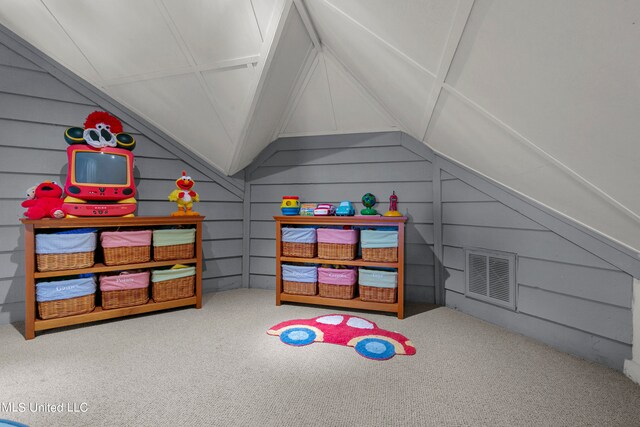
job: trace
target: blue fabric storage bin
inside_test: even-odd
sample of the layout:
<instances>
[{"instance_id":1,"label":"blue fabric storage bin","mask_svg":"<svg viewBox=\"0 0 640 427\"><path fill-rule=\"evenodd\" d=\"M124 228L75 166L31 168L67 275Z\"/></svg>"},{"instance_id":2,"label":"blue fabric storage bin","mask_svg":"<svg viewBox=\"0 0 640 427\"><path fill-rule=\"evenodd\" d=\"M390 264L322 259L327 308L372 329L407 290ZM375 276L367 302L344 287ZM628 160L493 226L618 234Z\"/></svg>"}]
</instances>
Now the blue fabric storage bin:
<instances>
[{"instance_id":1,"label":"blue fabric storage bin","mask_svg":"<svg viewBox=\"0 0 640 427\"><path fill-rule=\"evenodd\" d=\"M63 232L47 234L42 233L36 234L35 239L36 246L35 250L36 254L53 254L76 253L92 252L96 250L97 234L96 229L76 229Z\"/></svg>"},{"instance_id":2,"label":"blue fabric storage bin","mask_svg":"<svg viewBox=\"0 0 640 427\"><path fill-rule=\"evenodd\" d=\"M96 280L95 275L91 274L85 277L81 277L70 279L47 282L40 282L36 284L36 302L42 302L60 300L73 298L92 294L96 292Z\"/></svg>"},{"instance_id":3,"label":"blue fabric storage bin","mask_svg":"<svg viewBox=\"0 0 640 427\"><path fill-rule=\"evenodd\" d=\"M316 243L317 241L316 230L313 228L303 228L283 227L282 230L282 242L305 243Z\"/></svg>"},{"instance_id":4,"label":"blue fabric storage bin","mask_svg":"<svg viewBox=\"0 0 640 427\"><path fill-rule=\"evenodd\" d=\"M397 271L391 271L375 270L360 268L359 271L359 279L358 281L359 285L381 288L397 288Z\"/></svg>"},{"instance_id":5,"label":"blue fabric storage bin","mask_svg":"<svg viewBox=\"0 0 640 427\"><path fill-rule=\"evenodd\" d=\"M361 230L361 247L369 249L388 248L398 247L398 230L389 231L391 230Z\"/></svg>"},{"instance_id":6,"label":"blue fabric storage bin","mask_svg":"<svg viewBox=\"0 0 640 427\"><path fill-rule=\"evenodd\" d=\"M284 264L282 266L282 279L286 281L299 282L309 283L313 283L317 282L317 266L300 266Z\"/></svg>"}]
</instances>

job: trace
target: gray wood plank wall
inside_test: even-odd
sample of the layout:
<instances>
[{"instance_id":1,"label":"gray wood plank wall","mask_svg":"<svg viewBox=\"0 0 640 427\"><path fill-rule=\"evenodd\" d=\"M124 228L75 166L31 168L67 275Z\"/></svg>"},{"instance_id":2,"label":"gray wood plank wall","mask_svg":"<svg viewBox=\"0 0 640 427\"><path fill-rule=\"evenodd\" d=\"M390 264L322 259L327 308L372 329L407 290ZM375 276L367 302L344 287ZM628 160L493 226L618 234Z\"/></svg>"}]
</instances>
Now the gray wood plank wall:
<instances>
[{"instance_id":1,"label":"gray wood plank wall","mask_svg":"<svg viewBox=\"0 0 640 427\"><path fill-rule=\"evenodd\" d=\"M281 139L275 142L271 154L254 169L249 169L246 185L250 185L250 252L249 285L254 288L275 289L275 228L272 216L280 214L281 196L291 194L300 196L302 202L317 203L326 202L336 204L343 200L350 200L358 210L362 208L361 197L368 192L374 193L380 202L375 208L384 213L388 208L388 198L393 190L398 194L400 211L409 217L406 233L406 300L433 302L434 296L433 219L432 190L432 163L402 146L400 133L384 133Z\"/></svg>"},{"instance_id":2,"label":"gray wood plank wall","mask_svg":"<svg viewBox=\"0 0 640 427\"><path fill-rule=\"evenodd\" d=\"M472 182L465 182L443 171L441 178L443 254L444 278L447 305L547 343L557 348L617 369L622 369L624 360L631 356L632 321L631 317L632 277L597 256L578 246L475 188ZM517 253L517 307L514 311L465 297L465 265L463 247L482 248Z\"/></svg>"},{"instance_id":3,"label":"gray wood plank wall","mask_svg":"<svg viewBox=\"0 0 640 427\"><path fill-rule=\"evenodd\" d=\"M0 183L0 291L0 324L17 321L24 319L24 256L23 231L19 221L24 209L20 207L26 189L44 180L53 179L63 184L66 176L66 144L63 137L64 131L68 126L81 126L88 114L101 108L76 90L62 83L40 67L4 45L0 43ZM135 151L135 175L138 192L138 215L165 215L174 210L175 205L166 201L167 194L175 188L174 182L185 168L196 182L195 189L204 201L196 205L197 210L205 216L203 250L205 259L203 277L204 291L211 291L241 287L242 278L243 200L194 168L129 125L124 123L124 129L135 136L137 143Z\"/></svg>"}]
</instances>

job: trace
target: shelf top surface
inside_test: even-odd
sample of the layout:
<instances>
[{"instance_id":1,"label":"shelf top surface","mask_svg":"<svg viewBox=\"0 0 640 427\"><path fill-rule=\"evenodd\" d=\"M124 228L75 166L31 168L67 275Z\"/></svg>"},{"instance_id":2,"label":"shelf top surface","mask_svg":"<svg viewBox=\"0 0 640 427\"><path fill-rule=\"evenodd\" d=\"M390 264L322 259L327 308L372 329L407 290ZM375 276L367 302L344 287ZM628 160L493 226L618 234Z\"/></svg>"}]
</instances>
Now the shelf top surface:
<instances>
[{"instance_id":1,"label":"shelf top surface","mask_svg":"<svg viewBox=\"0 0 640 427\"><path fill-rule=\"evenodd\" d=\"M290 224L390 224L405 223L408 218L404 216L398 217L372 216L309 216L294 215L290 216L274 216L273 218L278 222Z\"/></svg>"},{"instance_id":2,"label":"shelf top surface","mask_svg":"<svg viewBox=\"0 0 640 427\"><path fill-rule=\"evenodd\" d=\"M120 226L168 225L181 224L196 224L204 220L204 216L140 216L136 217L100 217L66 218L60 219L48 218L37 220L33 220L25 218L19 220L26 225L32 225L37 228L59 228L82 227L97 227Z\"/></svg>"}]
</instances>

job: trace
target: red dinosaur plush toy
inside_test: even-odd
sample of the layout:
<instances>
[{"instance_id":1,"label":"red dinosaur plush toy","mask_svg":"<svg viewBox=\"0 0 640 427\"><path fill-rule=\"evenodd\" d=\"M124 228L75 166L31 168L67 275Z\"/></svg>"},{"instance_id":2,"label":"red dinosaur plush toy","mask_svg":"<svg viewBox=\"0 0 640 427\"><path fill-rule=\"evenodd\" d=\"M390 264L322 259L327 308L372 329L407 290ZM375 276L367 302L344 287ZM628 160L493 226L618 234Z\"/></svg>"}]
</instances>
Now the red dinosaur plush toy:
<instances>
[{"instance_id":1,"label":"red dinosaur plush toy","mask_svg":"<svg viewBox=\"0 0 640 427\"><path fill-rule=\"evenodd\" d=\"M22 202L21 206L28 209L24 214L28 219L39 219L47 217L56 218L65 218L65 213L62 208L63 200L62 196L63 192L62 188L52 181L45 181L37 186L35 190L34 197Z\"/></svg>"}]
</instances>

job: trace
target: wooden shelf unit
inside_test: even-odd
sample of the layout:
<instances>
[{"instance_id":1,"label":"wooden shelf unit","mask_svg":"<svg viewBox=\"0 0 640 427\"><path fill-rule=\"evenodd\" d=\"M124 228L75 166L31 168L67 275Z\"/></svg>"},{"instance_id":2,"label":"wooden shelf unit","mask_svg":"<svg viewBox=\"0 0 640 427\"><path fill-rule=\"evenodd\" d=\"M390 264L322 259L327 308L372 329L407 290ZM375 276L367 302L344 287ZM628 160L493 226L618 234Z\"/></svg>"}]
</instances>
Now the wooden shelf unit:
<instances>
[{"instance_id":1,"label":"wooden shelf unit","mask_svg":"<svg viewBox=\"0 0 640 427\"><path fill-rule=\"evenodd\" d=\"M326 217L310 216L273 216L276 223L276 302L278 306L283 302L292 302L339 307L379 311L396 313L399 319L404 319L404 236L406 217L382 217L378 216L364 217L357 216L349 217L342 217L330 216ZM398 227L398 262L371 262L360 259L350 260L330 260L318 258L286 257L282 256L281 230L283 225L309 225L340 226L344 225L363 226L371 226ZM383 303L362 301L357 297L353 299L339 299L322 297L317 295L313 296L287 294L282 291L282 262L325 264L332 264L352 266L379 267L393 268L397 269L398 275L397 303Z\"/></svg>"},{"instance_id":2,"label":"wooden shelf unit","mask_svg":"<svg viewBox=\"0 0 640 427\"><path fill-rule=\"evenodd\" d=\"M80 324L179 307L194 306L198 309L202 306L202 223L204 216L167 217L105 217L83 218L47 219L36 220L20 219L25 228L25 255L26 291L25 336L27 340L35 338L35 332L50 329ZM45 320L36 318L35 280L40 279L87 273L96 273L168 266L177 264L192 264L196 266L195 293L193 297L161 302L150 301L144 305L104 310L97 303L95 310L89 313ZM195 257L190 259L169 260L111 266L97 263L87 268L40 272L36 269L35 236L39 230L79 228L95 228L108 231L120 230L128 228L149 228L174 225L194 225L196 230L195 243Z\"/></svg>"}]
</instances>

